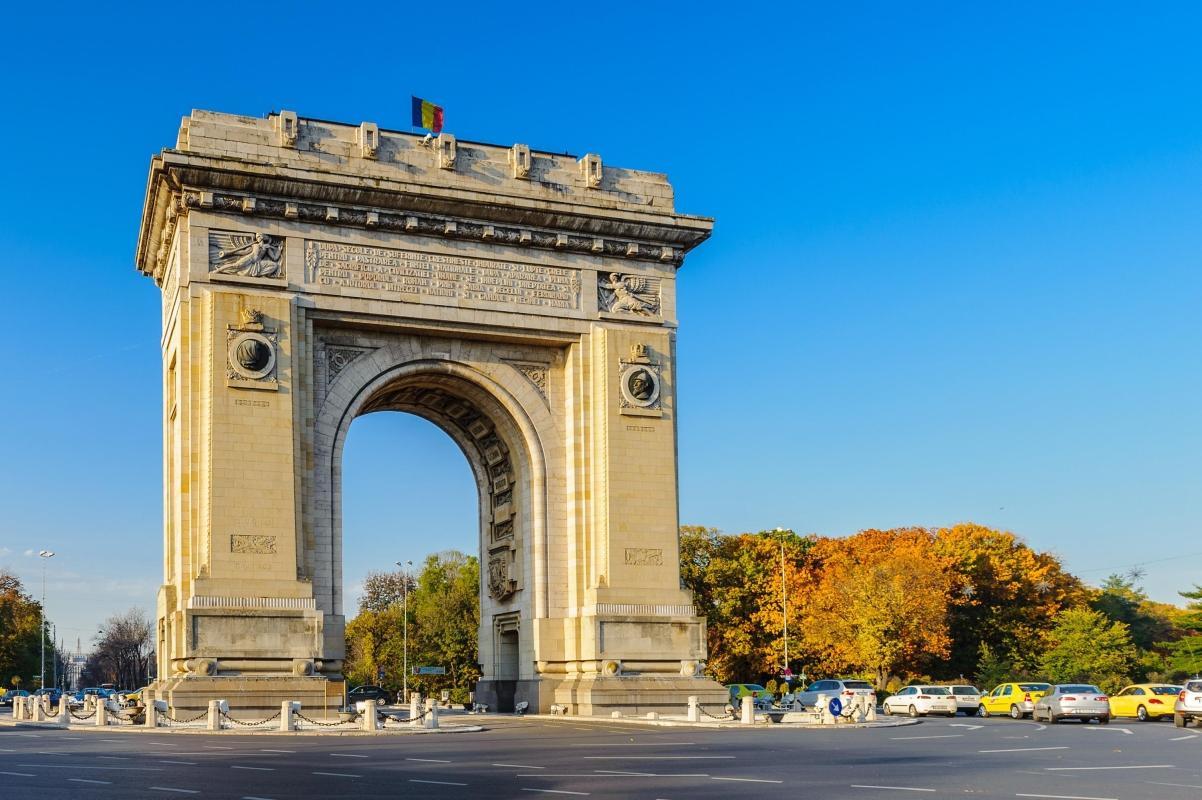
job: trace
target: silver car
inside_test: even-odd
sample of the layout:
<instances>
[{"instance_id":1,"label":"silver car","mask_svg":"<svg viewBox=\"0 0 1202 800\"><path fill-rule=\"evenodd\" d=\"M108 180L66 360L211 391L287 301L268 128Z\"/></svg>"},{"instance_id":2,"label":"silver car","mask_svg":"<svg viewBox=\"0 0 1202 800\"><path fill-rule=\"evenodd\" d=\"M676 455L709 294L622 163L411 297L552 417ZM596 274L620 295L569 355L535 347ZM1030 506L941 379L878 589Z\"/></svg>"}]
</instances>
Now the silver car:
<instances>
[{"instance_id":1,"label":"silver car","mask_svg":"<svg viewBox=\"0 0 1202 800\"><path fill-rule=\"evenodd\" d=\"M957 712L962 711L970 715L976 714L981 701L981 694L980 690L973 686L967 685L955 685L948 687L956 700L957 706Z\"/></svg>"},{"instance_id":2,"label":"silver car","mask_svg":"<svg viewBox=\"0 0 1202 800\"><path fill-rule=\"evenodd\" d=\"M1086 720L1095 719L1101 724L1108 724L1110 720L1109 697L1096 686L1087 684L1059 684L1053 686L1046 694L1035 701L1031 718L1036 721L1044 719L1050 723L1056 723L1065 718L1073 718Z\"/></svg>"},{"instance_id":3,"label":"silver car","mask_svg":"<svg viewBox=\"0 0 1202 800\"><path fill-rule=\"evenodd\" d=\"M838 697L844 706L849 705L853 698L858 695L869 696L871 704L875 705L876 694L872 684L864 680L846 679L815 680L806 690L795 694L794 699L802 705L808 707L814 706L817 702L819 695L825 694L831 697Z\"/></svg>"}]
</instances>

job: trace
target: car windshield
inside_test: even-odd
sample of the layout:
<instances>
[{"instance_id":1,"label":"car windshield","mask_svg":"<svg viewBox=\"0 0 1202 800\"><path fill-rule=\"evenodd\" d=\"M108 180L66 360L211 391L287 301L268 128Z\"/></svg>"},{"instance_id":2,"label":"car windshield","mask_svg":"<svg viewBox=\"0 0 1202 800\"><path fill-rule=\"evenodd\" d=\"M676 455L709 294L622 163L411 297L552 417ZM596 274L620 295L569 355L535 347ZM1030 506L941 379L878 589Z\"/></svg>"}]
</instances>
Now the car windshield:
<instances>
[{"instance_id":1,"label":"car windshield","mask_svg":"<svg viewBox=\"0 0 1202 800\"><path fill-rule=\"evenodd\" d=\"M845 680L843 683L844 687L850 689L872 689L872 685L866 681L858 680Z\"/></svg>"},{"instance_id":2,"label":"car windshield","mask_svg":"<svg viewBox=\"0 0 1202 800\"><path fill-rule=\"evenodd\" d=\"M921 687L921 691L927 694L934 695L950 695L949 690L945 687Z\"/></svg>"},{"instance_id":3,"label":"car windshield","mask_svg":"<svg viewBox=\"0 0 1202 800\"><path fill-rule=\"evenodd\" d=\"M954 695L979 695L980 692L975 687L965 686L958 686L951 688Z\"/></svg>"},{"instance_id":4,"label":"car windshield","mask_svg":"<svg viewBox=\"0 0 1202 800\"><path fill-rule=\"evenodd\" d=\"M1050 684L1040 683L1025 683L1018 686L1023 692L1041 691L1040 692L1046 691L1050 688Z\"/></svg>"},{"instance_id":5,"label":"car windshield","mask_svg":"<svg viewBox=\"0 0 1202 800\"><path fill-rule=\"evenodd\" d=\"M1156 686L1150 687L1151 693L1158 695L1176 695L1181 689L1181 687L1173 686Z\"/></svg>"},{"instance_id":6,"label":"car windshield","mask_svg":"<svg viewBox=\"0 0 1202 800\"><path fill-rule=\"evenodd\" d=\"M1101 694L1101 691L1096 686L1090 685L1065 685L1060 687L1060 693L1064 694L1079 693L1086 693Z\"/></svg>"},{"instance_id":7,"label":"car windshield","mask_svg":"<svg viewBox=\"0 0 1202 800\"><path fill-rule=\"evenodd\" d=\"M1202 692L1202 681L1190 681L1185 686L1186 690L1192 692Z\"/></svg>"},{"instance_id":8,"label":"car windshield","mask_svg":"<svg viewBox=\"0 0 1202 800\"><path fill-rule=\"evenodd\" d=\"M763 686L756 684L744 684L744 688L752 692L761 692L766 690Z\"/></svg>"}]
</instances>

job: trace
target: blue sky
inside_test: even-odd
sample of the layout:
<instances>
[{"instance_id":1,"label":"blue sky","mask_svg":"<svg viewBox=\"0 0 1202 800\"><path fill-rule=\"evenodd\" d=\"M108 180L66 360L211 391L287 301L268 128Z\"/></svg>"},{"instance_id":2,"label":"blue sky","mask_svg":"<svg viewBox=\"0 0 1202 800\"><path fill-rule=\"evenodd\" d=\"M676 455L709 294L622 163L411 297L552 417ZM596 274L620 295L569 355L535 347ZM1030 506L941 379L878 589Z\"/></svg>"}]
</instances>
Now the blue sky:
<instances>
[{"instance_id":1,"label":"blue sky","mask_svg":"<svg viewBox=\"0 0 1202 800\"><path fill-rule=\"evenodd\" d=\"M47 605L65 638L89 640L105 616L135 605L152 610L162 562L158 290L133 270L133 250L150 155L173 142L180 118L195 107L257 116L284 107L307 116L406 128L410 93L444 104L448 130L462 138L602 155L606 163L669 173L681 211L717 217L714 237L688 258L679 279L680 484L682 521L736 531L782 526L837 536L870 527L974 521L1013 530L1090 580L1150 560L1145 586L1159 600L1202 579L1200 526L1202 237L1202 19L1195 4L1010 3L988 11L958 3L725 4L613 3L577 11L562 4L350 6L210 3L181 12L167 4L10 10L0 37L0 256L4 266L0 416L0 563L38 585L37 549L53 548ZM351 589L367 569L423 557L432 545L472 547L475 497L466 463L446 436L414 417L379 415L355 422L346 453L346 564Z\"/></svg>"}]
</instances>

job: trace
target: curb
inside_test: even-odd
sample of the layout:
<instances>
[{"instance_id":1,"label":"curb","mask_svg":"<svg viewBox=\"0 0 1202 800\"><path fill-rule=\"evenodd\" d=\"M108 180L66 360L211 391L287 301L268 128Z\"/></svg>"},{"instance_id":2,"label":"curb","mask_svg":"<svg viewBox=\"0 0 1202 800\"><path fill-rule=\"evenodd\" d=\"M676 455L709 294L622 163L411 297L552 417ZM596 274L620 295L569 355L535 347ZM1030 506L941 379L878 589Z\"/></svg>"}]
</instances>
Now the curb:
<instances>
[{"instance_id":1,"label":"curb","mask_svg":"<svg viewBox=\"0 0 1202 800\"><path fill-rule=\"evenodd\" d=\"M398 730L392 729L371 732L359 730L327 731L307 730L290 731L268 730L239 730L225 727L221 731L193 728L176 728L166 727L148 728L141 726L66 726L44 723L0 721L0 727L63 731L70 732L111 734L116 733L133 736L146 734L157 735L165 734L216 735L227 734L282 737L311 736L365 737L429 735L484 732L487 728L480 725L462 726L454 725L431 729Z\"/></svg>"},{"instance_id":2,"label":"curb","mask_svg":"<svg viewBox=\"0 0 1202 800\"><path fill-rule=\"evenodd\" d=\"M701 728L733 730L851 730L882 729L904 727L921 724L922 720L912 719L895 719L861 723L840 723L832 725L791 723L756 722L752 725L745 725L737 721L725 722L690 722L683 720L645 719L547 715L526 715L533 719L565 721L569 720L663 727Z\"/></svg>"}]
</instances>

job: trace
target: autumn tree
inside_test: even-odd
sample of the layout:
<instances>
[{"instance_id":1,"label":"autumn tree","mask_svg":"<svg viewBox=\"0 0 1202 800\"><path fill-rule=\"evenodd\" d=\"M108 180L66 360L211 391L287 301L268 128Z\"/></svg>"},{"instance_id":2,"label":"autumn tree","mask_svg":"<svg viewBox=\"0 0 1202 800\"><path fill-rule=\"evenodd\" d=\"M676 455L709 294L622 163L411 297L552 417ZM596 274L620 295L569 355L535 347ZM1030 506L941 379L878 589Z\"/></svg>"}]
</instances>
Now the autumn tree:
<instances>
[{"instance_id":1,"label":"autumn tree","mask_svg":"<svg viewBox=\"0 0 1202 800\"><path fill-rule=\"evenodd\" d=\"M15 687L35 685L40 670L40 651L39 632L41 628L41 605L26 593L18 576L0 569L0 684L7 684Z\"/></svg>"},{"instance_id":2,"label":"autumn tree","mask_svg":"<svg viewBox=\"0 0 1202 800\"><path fill-rule=\"evenodd\" d=\"M1050 646L1042 655L1040 665L1047 678L1055 683L1084 682L1095 684L1107 692L1115 692L1129 681L1131 670L1136 661L1137 651L1131 640L1128 627L1125 623L1110 621L1101 613L1088 608L1068 609L1059 615L1049 638Z\"/></svg>"},{"instance_id":3,"label":"autumn tree","mask_svg":"<svg viewBox=\"0 0 1202 800\"><path fill-rule=\"evenodd\" d=\"M81 680L86 685L111 683L120 688L129 689L140 687L149 682L154 650L151 622L145 611L135 608L107 619L93 649L81 671Z\"/></svg>"},{"instance_id":4,"label":"autumn tree","mask_svg":"<svg viewBox=\"0 0 1202 800\"><path fill-rule=\"evenodd\" d=\"M803 640L816 660L816 668L827 673L857 673L873 675L878 689L885 689L890 675L900 671L914 671L947 655L951 641L948 628L954 581L950 567L952 561L933 552L933 533L919 527L886 531L867 530L843 539L819 539L810 554L809 582L814 588L805 598Z\"/></svg>"}]
</instances>

